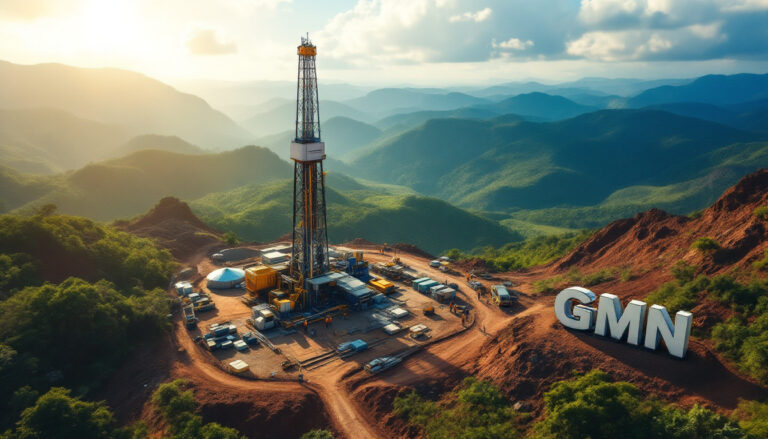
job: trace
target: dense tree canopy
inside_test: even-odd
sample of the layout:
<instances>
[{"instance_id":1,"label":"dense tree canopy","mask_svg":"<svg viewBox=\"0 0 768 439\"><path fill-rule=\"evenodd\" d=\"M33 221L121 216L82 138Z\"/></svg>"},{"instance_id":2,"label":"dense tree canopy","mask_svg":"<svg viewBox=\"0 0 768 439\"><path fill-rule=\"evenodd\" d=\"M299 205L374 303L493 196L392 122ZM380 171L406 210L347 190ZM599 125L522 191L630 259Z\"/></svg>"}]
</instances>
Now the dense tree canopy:
<instances>
[{"instance_id":1,"label":"dense tree canopy","mask_svg":"<svg viewBox=\"0 0 768 439\"><path fill-rule=\"evenodd\" d=\"M719 438L742 438L743 433L735 422L699 406L694 406L687 410L664 404L657 400L643 397L637 387L625 382L612 382L607 374L600 371L592 371L573 380L555 383L545 395L545 417L534 426L535 436L539 438L575 439L588 438L594 439L607 438L636 438L640 439L661 438L690 439Z\"/></svg>"},{"instance_id":2,"label":"dense tree canopy","mask_svg":"<svg viewBox=\"0 0 768 439\"><path fill-rule=\"evenodd\" d=\"M72 275L91 281L106 279L114 283L118 289L128 289L136 286L147 288L165 287L174 268L170 253L155 247L151 241L131 235L80 217L38 214L33 216L9 215L0 215L0 267L3 273L0 277L0 299L24 286L40 284L43 280L60 281Z\"/></svg>"},{"instance_id":3,"label":"dense tree canopy","mask_svg":"<svg viewBox=\"0 0 768 439\"><path fill-rule=\"evenodd\" d=\"M394 402L395 413L405 417L412 423L423 428L428 438L435 439L451 438L474 439L512 438L521 436L516 427L517 416L504 395L491 383L470 377L465 379L461 386L438 402L424 400L414 390L398 398Z\"/></svg>"}]
</instances>

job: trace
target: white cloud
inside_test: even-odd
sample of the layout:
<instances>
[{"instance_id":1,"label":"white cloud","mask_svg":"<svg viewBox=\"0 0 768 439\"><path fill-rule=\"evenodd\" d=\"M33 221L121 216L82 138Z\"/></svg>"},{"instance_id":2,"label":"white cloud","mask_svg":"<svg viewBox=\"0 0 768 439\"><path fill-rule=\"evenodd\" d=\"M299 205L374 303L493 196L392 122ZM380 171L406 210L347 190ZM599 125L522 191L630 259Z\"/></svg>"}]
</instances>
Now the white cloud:
<instances>
[{"instance_id":1,"label":"white cloud","mask_svg":"<svg viewBox=\"0 0 768 439\"><path fill-rule=\"evenodd\" d=\"M487 20L492 14L492 9L487 7L486 8L479 10L475 12L466 12L462 14L450 16L449 21L452 22L473 21L478 23Z\"/></svg>"},{"instance_id":2,"label":"white cloud","mask_svg":"<svg viewBox=\"0 0 768 439\"><path fill-rule=\"evenodd\" d=\"M720 22L713 22L715 23L703 24L694 24L687 27L690 32L700 38L705 39L713 39L721 36L721 32L720 34L722 23Z\"/></svg>"},{"instance_id":3,"label":"white cloud","mask_svg":"<svg viewBox=\"0 0 768 439\"><path fill-rule=\"evenodd\" d=\"M503 41L500 43L493 42L492 44L494 48L522 51L534 46L534 42L530 40L526 40L524 41L517 38L510 38L509 40Z\"/></svg>"},{"instance_id":4,"label":"white cloud","mask_svg":"<svg viewBox=\"0 0 768 439\"><path fill-rule=\"evenodd\" d=\"M722 0L722 10L726 12L751 12L768 10L768 0Z\"/></svg>"},{"instance_id":5,"label":"white cloud","mask_svg":"<svg viewBox=\"0 0 768 439\"><path fill-rule=\"evenodd\" d=\"M192 54L199 55L216 55L229 54L237 52L237 47L234 42L221 40L216 30L212 29L198 29L192 31L188 36L186 43L187 47Z\"/></svg>"},{"instance_id":6,"label":"white cloud","mask_svg":"<svg viewBox=\"0 0 768 439\"><path fill-rule=\"evenodd\" d=\"M590 59L609 61L619 58L626 48L626 44L623 38L615 33L605 32L585 32L581 37L566 44L568 54L579 57Z\"/></svg>"},{"instance_id":7,"label":"white cloud","mask_svg":"<svg viewBox=\"0 0 768 439\"><path fill-rule=\"evenodd\" d=\"M491 48L491 27L486 26L492 13L492 8L485 8L478 11L465 13L467 0L358 0L354 8L339 14L329 21L321 32L317 33L314 40L321 44L320 51L339 63L350 64L363 64L375 60L397 63L415 63L435 61L477 61L488 59ZM466 26L470 24L484 23L458 36L452 26ZM461 19L452 23L450 18L457 16Z\"/></svg>"},{"instance_id":8,"label":"white cloud","mask_svg":"<svg viewBox=\"0 0 768 439\"><path fill-rule=\"evenodd\" d=\"M582 0L579 16L584 22L591 24L596 24L621 15L629 15L636 14L641 8L639 0Z\"/></svg>"}]
</instances>

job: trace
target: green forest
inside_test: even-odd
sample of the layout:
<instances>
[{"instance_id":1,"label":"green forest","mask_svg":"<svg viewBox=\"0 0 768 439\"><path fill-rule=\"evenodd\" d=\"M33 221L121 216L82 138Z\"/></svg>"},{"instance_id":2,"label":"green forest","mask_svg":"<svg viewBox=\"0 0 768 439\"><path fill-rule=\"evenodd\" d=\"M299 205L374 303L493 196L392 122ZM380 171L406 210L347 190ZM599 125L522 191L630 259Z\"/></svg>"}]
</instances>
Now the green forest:
<instances>
[{"instance_id":1,"label":"green forest","mask_svg":"<svg viewBox=\"0 0 768 439\"><path fill-rule=\"evenodd\" d=\"M644 439L655 438L692 439L715 438L726 439L763 438L768 431L768 423L765 416L768 405L756 402L742 403L731 418L726 417L697 405L685 409L645 394L632 383L613 381L608 374L598 370L593 370L583 374L575 373L574 379L555 382L544 395L543 417L533 420L529 413L515 411L511 403L493 383L468 376L459 386L435 400L426 399L413 390L401 393L393 402L394 413L420 429L430 439L462 438L467 439L522 438L553 439L612 438L616 437Z\"/></svg>"},{"instance_id":2,"label":"green forest","mask_svg":"<svg viewBox=\"0 0 768 439\"><path fill-rule=\"evenodd\" d=\"M36 433L29 429L34 422L55 426L54 421L46 420L49 410L60 410L59 401L74 397L87 399L127 356L139 345L150 342L163 334L170 326L167 316L171 306L164 290L176 265L167 251L158 249L150 242L83 218L56 214L53 205L31 216L0 215L0 263L4 271L0 284L0 431L8 429L11 437L50 437L40 430ZM103 405L82 400L72 404L71 411L93 419L101 431L114 423ZM73 431L82 431L82 437L107 437L85 432L75 425ZM93 425L81 428L98 428Z\"/></svg>"}]
</instances>

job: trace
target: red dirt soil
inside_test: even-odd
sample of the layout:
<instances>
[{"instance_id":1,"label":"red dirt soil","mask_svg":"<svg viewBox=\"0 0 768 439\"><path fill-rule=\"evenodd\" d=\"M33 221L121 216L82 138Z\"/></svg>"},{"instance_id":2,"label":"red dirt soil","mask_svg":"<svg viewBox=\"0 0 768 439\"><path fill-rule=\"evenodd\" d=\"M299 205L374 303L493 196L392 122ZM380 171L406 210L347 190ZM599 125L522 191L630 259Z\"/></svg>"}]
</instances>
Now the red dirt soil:
<instances>
[{"instance_id":1,"label":"red dirt soil","mask_svg":"<svg viewBox=\"0 0 768 439\"><path fill-rule=\"evenodd\" d=\"M472 374L495 381L512 400L530 403L535 415L541 413L542 395L555 381L572 378L574 371L582 372L598 368L610 373L615 379L629 381L649 393L686 406L697 403L725 413L735 408L739 399L766 399L768 390L742 375L718 356L707 341L692 338L686 359L678 360L662 352L652 352L591 334L567 330L557 323L552 310L553 296L523 297L524 310L512 311L517 314L506 319L468 293L467 298L478 310L478 326L488 324L490 337L474 330L416 354L397 368L375 377L350 380L350 390L365 412L373 413L378 426L392 437L412 437L421 433L391 414L393 398L407 386L438 393L451 389L463 377ZM746 177L695 219L673 215L654 209L631 218L611 223L569 254L554 263L522 273L501 273L499 277L519 283L522 292L530 292L532 282L577 268L584 273L631 264L636 276L627 282L615 280L591 287L595 291L617 293L625 301L644 297L670 279L669 267L682 258L708 274L727 272L735 267L747 267L764 252L767 246L764 223L753 214L754 209L768 202L768 171L762 170ZM693 309L696 327L708 328L734 313L724 306L706 300ZM709 256L690 249L692 242L703 235L721 243L722 249ZM428 273L430 268L412 258L404 259Z\"/></svg>"},{"instance_id":2,"label":"red dirt soil","mask_svg":"<svg viewBox=\"0 0 768 439\"><path fill-rule=\"evenodd\" d=\"M699 403L725 413L733 409L740 399L765 399L768 391L732 369L705 340L691 339L687 359L681 360L590 334L567 330L557 323L552 310L553 295L534 296L532 283L577 268L583 273L631 265L636 277L626 282L615 280L591 287L593 291L617 293L624 301L645 296L670 278L669 267L682 258L708 274L721 273L734 268L747 268L767 247L765 225L752 212L768 200L768 171L762 170L744 178L695 219L653 210L611 223L559 261L523 272L498 273L500 279L513 281L523 293L519 304L509 310L499 310L463 287L459 297L474 308L476 326L446 341L433 344L414 354L393 369L371 376L357 368L330 366L308 376L311 384L304 386L291 382L248 381L226 374L212 364L178 326L173 341L181 346L159 354L157 370L142 377L129 362L115 378L132 389L141 388L146 381L177 377L187 378L194 384L205 418L243 429L248 435L284 435L287 427L292 433L331 426L343 437L416 437L423 433L392 414L392 402L398 393L414 387L423 394L437 397L471 374L496 382L511 400L529 403L535 415L541 414L541 397L554 381L571 378L574 372L601 368L616 379L630 381L649 393L686 406ZM398 254L405 263L426 274L465 285L463 275L444 274L428 266L429 261L418 249L405 248ZM696 327L707 327L730 316L733 311L706 301L693 309ZM151 423L154 418L139 394L133 398L119 391L107 399ZM707 255L690 249L692 241L705 235L721 243L722 249ZM366 254L366 261L386 261L393 253L378 254L382 246L357 239L347 246L375 250ZM199 250L184 262L191 264L205 254Z\"/></svg>"},{"instance_id":3,"label":"red dirt soil","mask_svg":"<svg viewBox=\"0 0 768 439\"><path fill-rule=\"evenodd\" d=\"M708 274L724 272L734 267L746 267L762 255L768 245L766 239L766 223L753 214L755 208L766 205L768 201L768 171L763 169L745 177L721 196L712 206L704 210L699 217L694 219L670 214L655 208L631 218L614 221L583 243L567 256L552 264L553 271L562 272L573 266L589 267L594 269L632 264L635 268L662 269L681 259L701 267ZM710 237L723 247L710 255L704 255L689 247L699 237Z\"/></svg>"},{"instance_id":4,"label":"red dirt soil","mask_svg":"<svg viewBox=\"0 0 768 439\"><path fill-rule=\"evenodd\" d=\"M187 204L174 197L167 197L160 200L156 206L146 214L126 224L114 224L117 228L142 237L153 239L162 247L170 250L174 257L178 259L186 259L202 247L210 246L217 243L221 243L222 239L220 234L196 217Z\"/></svg>"}]
</instances>

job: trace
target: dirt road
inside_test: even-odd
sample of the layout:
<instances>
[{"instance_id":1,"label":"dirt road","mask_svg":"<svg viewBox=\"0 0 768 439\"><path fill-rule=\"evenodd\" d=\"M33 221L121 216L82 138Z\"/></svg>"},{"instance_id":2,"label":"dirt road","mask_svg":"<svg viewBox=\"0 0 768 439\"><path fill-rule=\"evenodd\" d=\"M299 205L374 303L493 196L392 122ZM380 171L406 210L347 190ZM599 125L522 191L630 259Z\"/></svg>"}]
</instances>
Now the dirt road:
<instances>
[{"instance_id":1,"label":"dirt road","mask_svg":"<svg viewBox=\"0 0 768 439\"><path fill-rule=\"evenodd\" d=\"M487 353L482 351L487 342L516 320L530 316L535 319L528 330L529 336L543 340L552 339L551 297L533 297L526 294L521 295L519 303L505 310L487 302L487 296L481 299L467 287L463 275L450 275L430 267L426 259L408 254L398 254L403 263L436 280L457 283L462 291L458 297L470 305L475 313L475 326L445 341L430 344L406 359L397 367L376 376L370 376L360 371L358 365L341 362L331 363L321 368L305 372L306 383L279 381L250 381L233 376L216 367L202 350L196 346L179 322L175 336L189 356L189 360L177 365L174 375L195 377L224 389L234 389L288 395L310 391L319 396L336 431L346 438L371 438L388 437L390 432L381 432L378 428L386 428L377 417L382 413L375 413L352 395L368 388L392 386L416 386L425 382L440 382L476 372L477 360ZM646 353L623 352L625 346L568 333L567 337L576 345L599 344L609 357L646 359ZM505 273L500 277L522 284L520 289L526 292L532 280L545 275L545 273ZM382 262L390 259L391 255L372 252L368 250L365 257L369 262ZM642 371L643 367L636 364L629 364ZM489 287L492 282L483 282ZM599 351L594 355L605 355Z\"/></svg>"}]
</instances>

